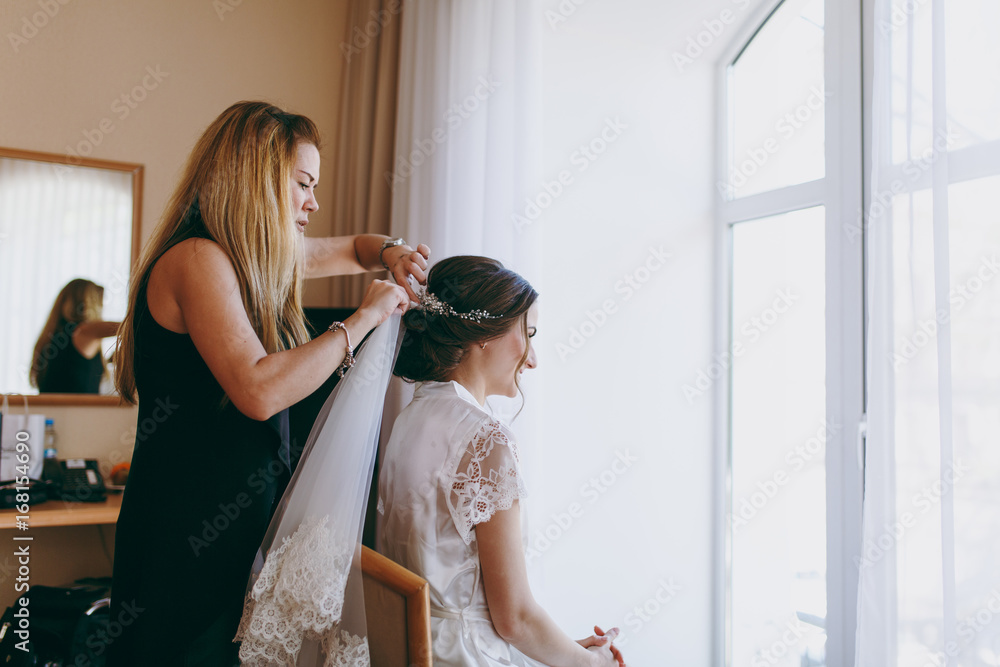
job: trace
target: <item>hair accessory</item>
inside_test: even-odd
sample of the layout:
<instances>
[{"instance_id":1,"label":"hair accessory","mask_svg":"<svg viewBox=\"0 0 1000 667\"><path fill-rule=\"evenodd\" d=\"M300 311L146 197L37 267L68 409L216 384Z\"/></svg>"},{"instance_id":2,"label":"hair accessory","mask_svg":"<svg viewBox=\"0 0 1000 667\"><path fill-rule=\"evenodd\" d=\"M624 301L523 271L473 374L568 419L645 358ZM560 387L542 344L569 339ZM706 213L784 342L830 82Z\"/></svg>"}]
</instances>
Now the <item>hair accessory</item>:
<instances>
[{"instance_id":1,"label":"hair accessory","mask_svg":"<svg viewBox=\"0 0 1000 667\"><path fill-rule=\"evenodd\" d=\"M417 290L420 305L424 311L431 314L449 317L453 317L478 323L485 319L498 319L504 317L501 315L494 315L483 309L478 309L464 313L459 313L449 304L443 301L424 287Z\"/></svg>"},{"instance_id":2,"label":"hair accessory","mask_svg":"<svg viewBox=\"0 0 1000 667\"><path fill-rule=\"evenodd\" d=\"M342 364L336 371L339 377L343 378L346 371L355 365L355 360L348 331L345 324L339 321L335 321L328 327L328 331L343 330L347 341L347 348L345 358Z\"/></svg>"}]
</instances>

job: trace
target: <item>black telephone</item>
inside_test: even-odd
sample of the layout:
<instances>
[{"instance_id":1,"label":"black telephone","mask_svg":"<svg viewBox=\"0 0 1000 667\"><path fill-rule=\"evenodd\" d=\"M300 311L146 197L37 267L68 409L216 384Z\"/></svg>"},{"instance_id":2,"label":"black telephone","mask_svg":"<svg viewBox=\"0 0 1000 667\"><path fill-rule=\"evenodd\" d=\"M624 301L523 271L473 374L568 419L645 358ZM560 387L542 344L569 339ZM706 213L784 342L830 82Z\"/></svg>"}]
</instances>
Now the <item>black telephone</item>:
<instances>
[{"instance_id":1,"label":"black telephone","mask_svg":"<svg viewBox=\"0 0 1000 667\"><path fill-rule=\"evenodd\" d=\"M96 460L74 459L61 460L50 458L44 460L42 478L50 484L49 500L58 498L68 502L100 502L106 500L106 488Z\"/></svg>"}]
</instances>

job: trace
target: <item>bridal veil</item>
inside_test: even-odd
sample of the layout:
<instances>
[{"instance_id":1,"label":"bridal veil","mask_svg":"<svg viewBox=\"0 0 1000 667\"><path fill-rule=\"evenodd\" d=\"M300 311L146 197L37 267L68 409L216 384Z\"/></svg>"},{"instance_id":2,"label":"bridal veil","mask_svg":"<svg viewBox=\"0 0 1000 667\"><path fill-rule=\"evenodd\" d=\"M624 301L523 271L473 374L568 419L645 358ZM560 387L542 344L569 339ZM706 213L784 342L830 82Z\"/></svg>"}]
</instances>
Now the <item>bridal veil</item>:
<instances>
[{"instance_id":1,"label":"bridal veil","mask_svg":"<svg viewBox=\"0 0 1000 667\"><path fill-rule=\"evenodd\" d=\"M358 666L369 664L360 562L361 534L369 493L386 390L401 338L400 316L396 313L374 330L359 352L355 365L335 387L316 419L298 465L272 519L255 562L245 598L243 614L235 640L241 641L240 656L243 665Z\"/></svg>"}]
</instances>

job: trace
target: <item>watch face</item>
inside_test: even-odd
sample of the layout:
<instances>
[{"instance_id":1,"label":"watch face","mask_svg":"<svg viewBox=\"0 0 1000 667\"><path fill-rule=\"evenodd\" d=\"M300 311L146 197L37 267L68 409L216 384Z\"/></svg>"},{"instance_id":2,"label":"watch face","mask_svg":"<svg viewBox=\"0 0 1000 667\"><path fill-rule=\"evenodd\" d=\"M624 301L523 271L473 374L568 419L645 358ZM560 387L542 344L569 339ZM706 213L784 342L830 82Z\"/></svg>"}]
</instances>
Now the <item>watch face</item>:
<instances>
[{"instance_id":1,"label":"watch face","mask_svg":"<svg viewBox=\"0 0 1000 667\"><path fill-rule=\"evenodd\" d=\"M380 253L387 249L391 247L395 247L400 245L404 245L405 243L404 239L400 238L393 238L385 241L382 245L380 249Z\"/></svg>"}]
</instances>

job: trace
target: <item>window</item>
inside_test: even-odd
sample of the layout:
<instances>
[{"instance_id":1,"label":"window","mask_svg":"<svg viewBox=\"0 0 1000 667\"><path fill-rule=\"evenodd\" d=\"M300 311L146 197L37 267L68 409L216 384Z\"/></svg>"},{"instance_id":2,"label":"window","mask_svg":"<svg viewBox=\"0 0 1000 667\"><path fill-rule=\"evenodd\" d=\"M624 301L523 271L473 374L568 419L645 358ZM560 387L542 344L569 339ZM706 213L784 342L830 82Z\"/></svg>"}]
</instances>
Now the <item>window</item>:
<instances>
[{"instance_id":1,"label":"window","mask_svg":"<svg viewBox=\"0 0 1000 667\"><path fill-rule=\"evenodd\" d=\"M731 535L732 665L751 665L763 658L769 664L805 665L824 665L826 599L825 450L831 429L825 421L824 240L825 207L820 206L733 225L732 232L732 335L734 360L731 373Z\"/></svg>"},{"instance_id":2,"label":"window","mask_svg":"<svg viewBox=\"0 0 1000 667\"><path fill-rule=\"evenodd\" d=\"M856 576L841 568L857 552L860 532L860 472L856 451L857 435L862 419L863 323L861 235L844 234L860 214L862 204L860 102L860 48L860 9L816 0L785 0L772 4L733 45L719 72L720 115L717 177L719 269L726 305L719 342L730 359L728 391L719 397L721 443L719 538L727 557L717 572L725 603L717 621L720 664L801 667L850 664L855 598L844 593L856 585Z\"/></svg>"}]
</instances>

